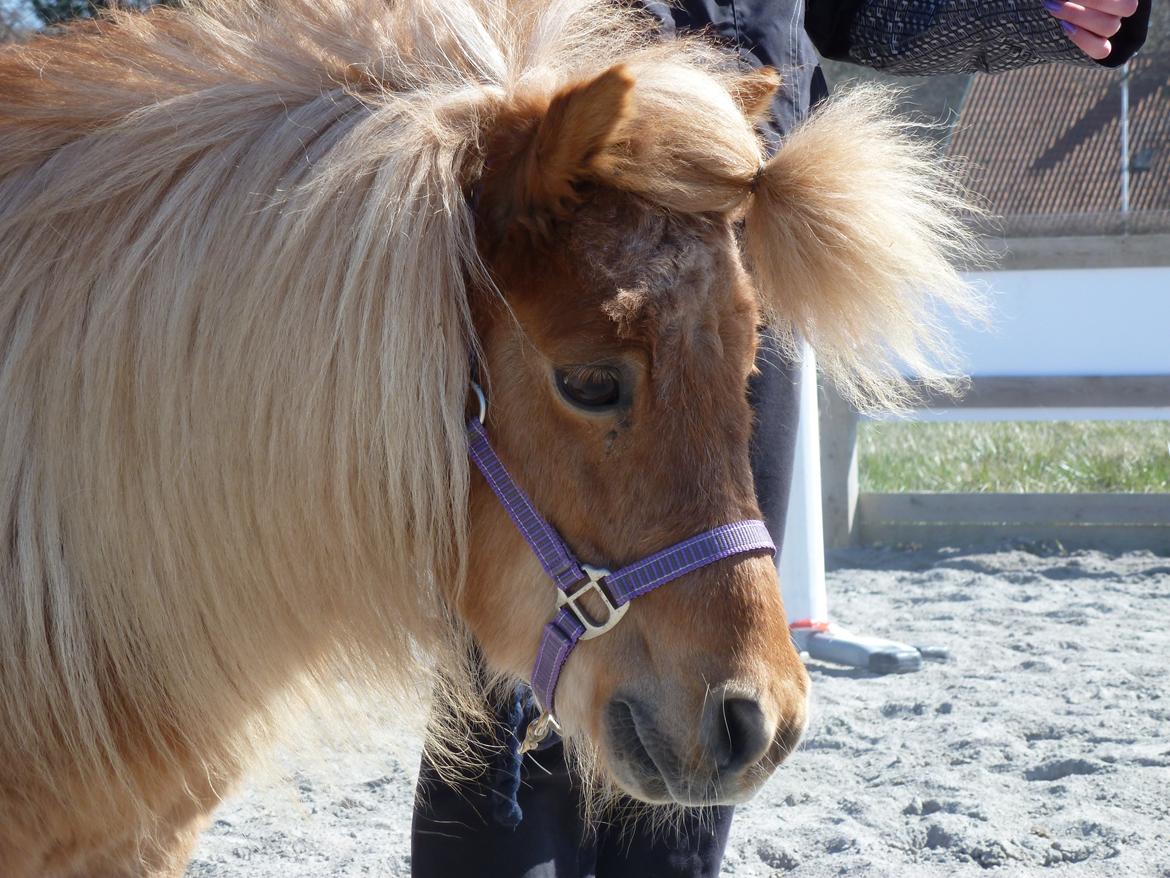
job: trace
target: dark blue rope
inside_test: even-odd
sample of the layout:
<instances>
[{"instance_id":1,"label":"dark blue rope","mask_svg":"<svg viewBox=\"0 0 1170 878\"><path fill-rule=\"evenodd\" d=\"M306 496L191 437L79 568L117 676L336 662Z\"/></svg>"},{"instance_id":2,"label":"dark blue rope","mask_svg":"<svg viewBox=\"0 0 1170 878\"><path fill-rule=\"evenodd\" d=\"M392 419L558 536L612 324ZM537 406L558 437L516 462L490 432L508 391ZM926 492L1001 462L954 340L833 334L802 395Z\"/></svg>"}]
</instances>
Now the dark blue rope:
<instances>
[{"instance_id":1,"label":"dark blue rope","mask_svg":"<svg viewBox=\"0 0 1170 878\"><path fill-rule=\"evenodd\" d=\"M511 696L500 708L496 717L503 730L503 746L490 767L490 790L492 819L503 828L514 830L523 819L523 812L518 801L523 759L519 749L529 723L539 715L540 710L529 687L518 683ZM559 743L561 738L551 732L538 748L538 752Z\"/></svg>"}]
</instances>

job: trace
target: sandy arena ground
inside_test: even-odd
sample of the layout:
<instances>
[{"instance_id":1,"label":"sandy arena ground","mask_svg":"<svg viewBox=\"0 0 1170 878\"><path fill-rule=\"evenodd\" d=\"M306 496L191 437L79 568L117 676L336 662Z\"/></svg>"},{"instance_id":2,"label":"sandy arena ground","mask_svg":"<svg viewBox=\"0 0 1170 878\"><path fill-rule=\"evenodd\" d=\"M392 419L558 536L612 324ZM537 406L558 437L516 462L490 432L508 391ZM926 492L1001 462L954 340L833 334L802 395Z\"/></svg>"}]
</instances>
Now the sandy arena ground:
<instances>
[{"instance_id":1,"label":"sandy arena ground","mask_svg":"<svg viewBox=\"0 0 1170 878\"><path fill-rule=\"evenodd\" d=\"M829 586L838 620L854 630L951 649L951 659L910 675L881 677L812 663L815 715L805 745L737 816L723 872L741 878L776 876L907 878L985 874L1170 878L1170 559L1137 552L1115 558L1093 552L1043 556L1022 551L926 554L868 550L839 555ZM373 749L334 754L329 772L298 773L286 762L292 780L252 785L222 808L190 867L189 878L277 878L409 875L409 829L414 759L390 761Z\"/></svg>"}]
</instances>

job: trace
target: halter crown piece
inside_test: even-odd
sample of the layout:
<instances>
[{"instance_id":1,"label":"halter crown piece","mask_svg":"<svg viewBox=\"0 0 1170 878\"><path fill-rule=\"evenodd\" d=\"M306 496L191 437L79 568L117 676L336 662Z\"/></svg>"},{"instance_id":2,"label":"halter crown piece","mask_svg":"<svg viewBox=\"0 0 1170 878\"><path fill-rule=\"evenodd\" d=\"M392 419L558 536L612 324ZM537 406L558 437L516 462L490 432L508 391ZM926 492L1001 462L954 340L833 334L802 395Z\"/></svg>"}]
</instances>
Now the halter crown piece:
<instances>
[{"instance_id":1,"label":"halter crown piece","mask_svg":"<svg viewBox=\"0 0 1170 878\"><path fill-rule=\"evenodd\" d=\"M578 642L602 635L618 624L633 600L677 578L715 562L735 555L765 552L774 555L776 550L764 523L757 520L740 521L710 529L650 555L615 572L581 563L550 524L541 516L526 493L515 482L491 446L484 427L486 401L481 387L471 384L479 402L479 413L469 421L467 431L470 456L556 587L556 613L544 629L531 676L531 686L543 713L529 725L520 753L535 749L551 731L560 732L553 713L555 690L563 665ZM578 603L586 593L596 594L605 609L605 618L598 622Z\"/></svg>"}]
</instances>

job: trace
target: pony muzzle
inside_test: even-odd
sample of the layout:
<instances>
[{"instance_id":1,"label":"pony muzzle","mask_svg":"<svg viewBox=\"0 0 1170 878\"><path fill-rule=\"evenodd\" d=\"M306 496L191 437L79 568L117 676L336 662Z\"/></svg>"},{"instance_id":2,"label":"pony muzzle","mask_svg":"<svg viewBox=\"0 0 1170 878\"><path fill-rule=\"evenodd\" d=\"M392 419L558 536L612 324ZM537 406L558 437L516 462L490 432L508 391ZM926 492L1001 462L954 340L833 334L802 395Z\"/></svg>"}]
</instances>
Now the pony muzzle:
<instances>
[{"instance_id":1,"label":"pony muzzle","mask_svg":"<svg viewBox=\"0 0 1170 878\"><path fill-rule=\"evenodd\" d=\"M743 692L742 688L728 683L710 691L694 734L681 737L674 733L675 725L659 714L652 699L624 695L613 698L606 709L605 723L607 761L611 773L626 792L648 802L691 806L740 803L751 796L784 758L795 748L804 729L803 703L797 710L799 721L784 721L761 700Z\"/></svg>"}]
</instances>

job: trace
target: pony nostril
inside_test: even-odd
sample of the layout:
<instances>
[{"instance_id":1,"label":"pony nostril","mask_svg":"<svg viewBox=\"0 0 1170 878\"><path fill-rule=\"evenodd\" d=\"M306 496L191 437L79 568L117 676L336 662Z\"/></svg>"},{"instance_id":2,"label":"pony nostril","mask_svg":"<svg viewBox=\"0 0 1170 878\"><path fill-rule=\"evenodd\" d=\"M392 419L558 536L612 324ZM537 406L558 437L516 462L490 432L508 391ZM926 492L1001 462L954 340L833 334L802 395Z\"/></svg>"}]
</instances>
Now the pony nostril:
<instances>
[{"instance_id":1,"label":"pony nostril","mask_svg":"<svg viewBox=\"0 0 1170 878\"><path fill-rule=\"evenodd\" d=\"M708 747L721 773L734 773L758 761L768 749L772 740L772 730L758 702L753 699L741 698L730 698L722 701L722 710L715 712L708 726Z\"/></svg>"}]
</instances>

